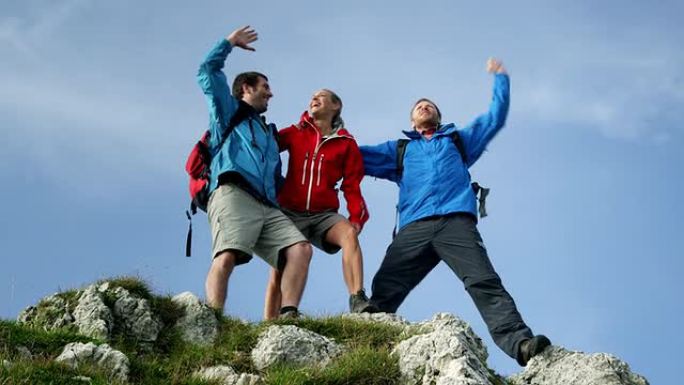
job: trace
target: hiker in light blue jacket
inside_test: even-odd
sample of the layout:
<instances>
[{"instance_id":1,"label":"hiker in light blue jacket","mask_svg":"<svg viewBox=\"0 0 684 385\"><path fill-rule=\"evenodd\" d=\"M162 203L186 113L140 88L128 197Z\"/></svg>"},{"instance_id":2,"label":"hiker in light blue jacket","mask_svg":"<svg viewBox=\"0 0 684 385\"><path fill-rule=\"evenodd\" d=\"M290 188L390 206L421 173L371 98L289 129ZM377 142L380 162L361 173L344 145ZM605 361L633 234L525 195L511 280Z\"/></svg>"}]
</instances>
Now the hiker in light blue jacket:
<instances>
[{"instance_id":1,"label":"hiker in light blue jacket","mask_svg":"<svg viewBox=\"0 0 684 385\"><path fill-rule=\"evenodd\" d=\"M280 211L276 198L276 178L281 177L281 165L275 129L265 123L260 115L267 110L269 99L273 96L266 76L257 72L240 73L234 80L231 94L222 68L227 57L234 47L254 51L250 44L257 40L257 33L248 26L236 30L216 44L200 67L197 78L208 102L210 117L210 136L211 167L210 193L207 210L212 236L212 262L206 281L207 302L214 308L223 309L227 292L228 280L235 266L249 261L254 253L281 272L282 314L298 315L298 307L306 282L312 251L311 245L287 216Z\"/></svg>"},{"instance_id":2,"label":"hiker in light blue jacket","mask_svg":"<svg viewBox=\"0 0 684 385\"><path fill-rule=\"evenodd\" d=\"M412 131L403 131L409 139L405 144L402 163L397 140L385 142L379 145L361 147L366 175L395 181L399 187L399 230L373 280L371 301L380 311L394 313L409 293L440 261L444 261L463 282L481 314L495 343L505 352L524 366L531 357L539 353L551 343L543 334L535 337L520 315L512 298L506 290L491 263L477 228L477 203L468 170L479 158L490 141L504 125L509 107L509 78L501 62L490 58L487 63L487 71L495 74L494 95L488 112L480 116L467 126L459 129L453 124L441 124L441 113L436 104L428 99L418 99L411 112Z\"/></svg>"}]
</instances>

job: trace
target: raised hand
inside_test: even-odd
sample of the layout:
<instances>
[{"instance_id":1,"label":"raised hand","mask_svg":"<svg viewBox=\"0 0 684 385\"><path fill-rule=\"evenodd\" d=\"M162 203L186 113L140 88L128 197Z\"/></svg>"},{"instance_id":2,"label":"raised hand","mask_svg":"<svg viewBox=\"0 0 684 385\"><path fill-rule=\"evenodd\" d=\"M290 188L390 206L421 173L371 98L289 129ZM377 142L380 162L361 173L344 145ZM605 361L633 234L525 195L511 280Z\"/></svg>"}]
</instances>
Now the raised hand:
<instances>
[{"instance_id":1,"label":"raised hand","mask_svg":"<svg viewBox=\"0 0 684 385\"><path fill-rule=\"evenodd\" d=\"M244 26L234 31L229 35L226 38L231 44L234 47L239 47L243 49L251 51L255 51L255 49L249 45L258 39L258 35L255 30L248 26Z\"/></svg>"},{"instance_id":2,"label":"raised hand","mask_svg":"<svg viewBox=\"0 0 684 385\"><path fill-rule=\"evenodd\" d=\"M492 57L490 57L487 61L486 66L486 70L488 73L497 74L505 74L506 70L504 66L503 65L502 61Z\"/></svg>"}]
</instances>

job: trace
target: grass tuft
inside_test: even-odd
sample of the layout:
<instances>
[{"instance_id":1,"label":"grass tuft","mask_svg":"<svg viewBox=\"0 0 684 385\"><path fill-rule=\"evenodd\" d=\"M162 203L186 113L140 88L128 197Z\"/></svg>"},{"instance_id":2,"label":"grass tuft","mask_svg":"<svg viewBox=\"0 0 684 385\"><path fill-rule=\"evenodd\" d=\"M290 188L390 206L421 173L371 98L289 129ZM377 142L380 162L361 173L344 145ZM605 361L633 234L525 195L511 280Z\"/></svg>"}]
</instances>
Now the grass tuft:
<instances>
[{"instance_id":1,"label":"grass tuft","mask_svg":"<svg viewBox=\"0 0 684 385\"><path fill-rule=\"evenodd\" d=\"M21 346L28 348L32 354L44 357L55 357L60 354L65 344L73 342L80 342L85 343L98 341L94 339L80 335L72 331L64 330L60 330L46 331L42 329L25 325L18 324L17 322L0 320L0 353L10 359L14 359L17 355L17 349Z\"/></svg>"}]
</instances>

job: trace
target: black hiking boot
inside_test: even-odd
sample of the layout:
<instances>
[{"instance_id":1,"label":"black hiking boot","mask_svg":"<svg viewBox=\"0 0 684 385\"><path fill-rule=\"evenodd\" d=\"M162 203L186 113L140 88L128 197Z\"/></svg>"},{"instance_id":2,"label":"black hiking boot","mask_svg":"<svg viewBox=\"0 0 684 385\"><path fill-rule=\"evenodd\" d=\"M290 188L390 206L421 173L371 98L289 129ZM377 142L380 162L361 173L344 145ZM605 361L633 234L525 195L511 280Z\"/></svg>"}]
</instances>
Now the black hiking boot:
<instances>
[{"instance_id":1,"label":"black hiking boot","mask_svg":"<svg viewBox=\"0 0 684 385\"><path fill-rule=\"evenodd\" d=\"M371 303L365 293L364 289L360 289L357 293L350 295L349 300L349 307L351 313L375 313L379 311L377 307Z\"/></svg>"},{"instance_id":2,"label":"black hiking boot","mask_svg":"<svg viewBox=\"0 0 684 385\"><path fill-rule=\"evenodd\" d=\"M300 318L301 314L297 308L298 307L291 306L287 306L282 308L281 307L280 313L278 317L278 319L296 319Z\"/></svg>"},{"instance_id":3,"label":"black hiking boot","mask_svg":"<svg viewBox=\"0 0 684 385\"><path fill-rule=\"evenodd\" d=\"M542 352L547 347L551 345L550 340L546 336L542 335L538 335L529 339L523 340L520 344L517 358L517 362L522 366L526 366L530 359L535 356Z\"/></svg>"}]
</instances>

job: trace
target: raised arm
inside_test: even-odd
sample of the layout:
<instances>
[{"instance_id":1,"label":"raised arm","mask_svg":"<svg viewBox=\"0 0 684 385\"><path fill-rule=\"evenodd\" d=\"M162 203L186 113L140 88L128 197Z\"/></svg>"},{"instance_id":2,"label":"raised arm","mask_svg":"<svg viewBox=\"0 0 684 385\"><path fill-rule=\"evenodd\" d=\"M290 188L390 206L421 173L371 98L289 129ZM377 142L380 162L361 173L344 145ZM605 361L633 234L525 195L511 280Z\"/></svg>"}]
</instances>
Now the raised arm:
<instances>
[{"instance_id":1,"label":"raised arm","mask_svg":"<svg viewBox=\"0 0 684 385\"><path fill-rule=\"evenodd\" d=\"M365 202L361 193L360 184L364 176L364 167L361 153L355 141L350 141L350 145L347 146L346 161L343 170L343 180L340 188L343 192L346 201L349 214L349 220L359 233L368 219L369 215Z\"/></svg>"},{"instance_id":2,"label":"raised arm","mask_svg":"<svg viewBox=\"0 0 684 385\"><path fill-rule=\"evenodd\" d=\"M226 77L222 70L225 60L234 47L239 47L246 50L255 51L249 44L257 40L257 35L254 30L247 26L236 30L216 44L206 57L204 61L200 66L197 76L197 81L204 93L209 107L211 140L214 145L222 141L224 132L237 108L238 102L231 94Z\"/></svg>"},{"instance_id":3,"label":"raised arm","mask_svg":"<svg viewBox=\"0 0 684 385\"><path fill-rule=\"evenodd\" d=\"M487 62L487 72L495 74L493 94L492 100L489 107L489 111L479 116L471 123L459 132L468 155L468 167L476 162L482 154L488 144L492 139L504 125L507 117L510 101L510 85L509 78L501 61L491 58Z\"/></svg>"},{"instance_id":4,"label":"raised arm","mask_svg":"<svg viewBox=\"0 0 684 385\"><path fill-rule=\"evenodd\" d=\"M373 176L379 178L385 179L396 182L398 178L397 173L397 140L393 141L390 141L373 146L360 146L359 148L363 158L364 171L365 175Z\"/></svg>"}]
</instances>

